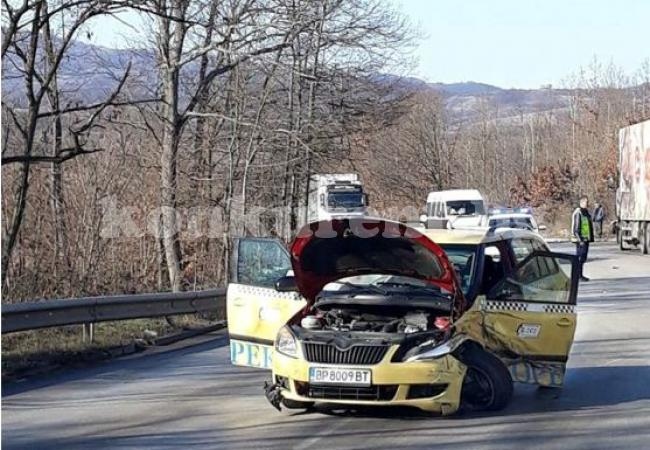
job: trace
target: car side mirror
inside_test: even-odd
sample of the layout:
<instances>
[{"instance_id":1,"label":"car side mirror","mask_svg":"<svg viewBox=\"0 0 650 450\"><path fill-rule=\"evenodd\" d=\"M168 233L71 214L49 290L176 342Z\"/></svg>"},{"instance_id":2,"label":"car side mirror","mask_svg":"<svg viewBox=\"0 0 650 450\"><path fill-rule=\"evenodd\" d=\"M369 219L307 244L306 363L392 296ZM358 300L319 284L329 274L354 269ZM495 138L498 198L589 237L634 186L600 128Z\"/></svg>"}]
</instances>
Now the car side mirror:
<instances>
[{"instance_id":1,"label":"car side mirror","mask_svg":"<svg viewBox=\"0 0 650 450\"><path fill-rule=\"evenodd\" d=\"M538 228L540 231L544 231L547 230L547 226L543 225L539 225Z\"/></svg>"},{"instance_id":2,"label":"car side mirror","mask_svg":"<svg viewBox=\"0 0 650 450\"><path fill-rule=\"evenodd\" d=\"M298 291L298 290L294 276L286 276L281 278L276 281L275 286L276 291L281 292L294 292Z\"/></svg>"}]
</instances>

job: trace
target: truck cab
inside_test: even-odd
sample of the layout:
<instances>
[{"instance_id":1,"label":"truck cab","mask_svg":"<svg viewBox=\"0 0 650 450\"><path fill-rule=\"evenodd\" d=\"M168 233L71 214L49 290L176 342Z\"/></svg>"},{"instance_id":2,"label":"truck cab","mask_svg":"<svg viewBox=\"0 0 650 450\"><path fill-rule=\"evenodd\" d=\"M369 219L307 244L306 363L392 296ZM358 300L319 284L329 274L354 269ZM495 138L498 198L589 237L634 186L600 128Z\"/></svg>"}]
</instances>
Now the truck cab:
<instances>
[{"instance_id":1,"label":"truck cab","mask_svg":"<svg viewBox=\"0 0 650 450\"><path fill-rule=\"evenodd\" d=\"M310 179L308 202L308 222L334 219L338 217L362 217L367 214L368 202L368 195L364 192L362 183L357 174L314 174Z\"/></svg>"}]
</instances>

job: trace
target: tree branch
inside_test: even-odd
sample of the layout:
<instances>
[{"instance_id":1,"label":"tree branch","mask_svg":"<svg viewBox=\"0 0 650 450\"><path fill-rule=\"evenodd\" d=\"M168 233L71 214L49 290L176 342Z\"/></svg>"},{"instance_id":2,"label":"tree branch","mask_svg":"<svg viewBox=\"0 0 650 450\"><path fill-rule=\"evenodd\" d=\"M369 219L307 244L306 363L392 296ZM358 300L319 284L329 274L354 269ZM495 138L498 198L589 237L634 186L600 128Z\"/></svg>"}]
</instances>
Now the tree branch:
<instances>
[{"instance_id":1,"label":"tree branch","mask_svg":"<svg viewBox=\"0 0 650 450\"><path fill-rule=\"evenodd\" d=\"M97 118L104 110L105 108L113 103L121 91L127 79L131 69L131 62L128 62L127 66L123 76L118 84L116 88L109 98L102 104L98 105L96 110L92 114L89 118L84 125L83 125L78 129L74 130L71 128L70 130L75 136L86 131L92 127L94 122Z\"/></svg>"},{"instance_id":2,"label":"tree branch","mask_svg":"<svg viewBox=\"0 0 650 450\"><path fill-rule=\"evenodd\" d=\"M160 97L159 98L146 99L118 102L101 102L93 104L67 108L39 113L37 117L40 119L54 116L86 111L92 110L100 107L104 108L108 106L114 107L125 106L135 106L139 104L157 103L161 101Z\"/></svg>"},{"instance_id":3,"label":"tree branch","mask_svg":"<svg viewBox=\"0 0 650 450\"><path fill-rule=\"evenodd\" d=\"M17 163L24 163L29 162L30 164L39 163L62 163L78 156L96 153L104 150L103 148L85 149L78 147L73 147L62 149L60 156L40 155L18 155L2 157L1 162L1 166Z\"/></svg>"}]
</instances>

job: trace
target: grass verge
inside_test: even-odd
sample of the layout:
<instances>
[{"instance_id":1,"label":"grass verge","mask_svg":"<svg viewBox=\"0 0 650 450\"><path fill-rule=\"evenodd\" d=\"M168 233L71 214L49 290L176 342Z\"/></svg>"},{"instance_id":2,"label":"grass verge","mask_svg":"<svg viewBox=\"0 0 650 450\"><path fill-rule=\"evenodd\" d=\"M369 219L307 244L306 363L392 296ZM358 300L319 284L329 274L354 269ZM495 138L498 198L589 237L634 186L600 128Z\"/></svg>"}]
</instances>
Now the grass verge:
<instances>
[{"instance_id":1,"label":"grass verge","mask_svg":"<svg viewBox=\"0 0 650 450\"><path fill-rule=\"evenodd\" d=\"M13 333L2 336L1 346L2 352L2 378L4 382L50 372L62 367L79 365L106 359L143 349L152 344L156 338L188 329L204 327L214 323L217 317L208 317L196 315L173 316L173 326L169 324L165 318L152 318L98 323L94 324L94 342L83 339L83 325L76 325Z\"/></svg>"}]
</instances>

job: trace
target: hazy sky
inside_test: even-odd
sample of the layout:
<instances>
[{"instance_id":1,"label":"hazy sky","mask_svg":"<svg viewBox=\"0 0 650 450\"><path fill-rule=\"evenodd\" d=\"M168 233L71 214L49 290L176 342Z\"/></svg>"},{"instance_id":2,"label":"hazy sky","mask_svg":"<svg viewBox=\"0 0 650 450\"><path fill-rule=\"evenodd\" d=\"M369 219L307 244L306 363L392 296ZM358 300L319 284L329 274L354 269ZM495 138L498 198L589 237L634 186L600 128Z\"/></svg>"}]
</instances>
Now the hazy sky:
<instances>
[{"instance_id":1,"label":"hazy sky","mask_svg":"<svg viewBox=\"0 0 650 450\"><path fill-rule=\"evenodd\" d=\"M650 0L505 0L387 0L409 17L411 22L424 35L413 55L420 62L412 74L431 82L444 82L477 81L505 87L536 88L543 84L558 85L572 73L590 64L596 56L601 63L613 62L632 75L650 55ZM95 43L106 46L120 46L120 35L130 33L129 29L114 20L100 19L93 27ZM124 15L126 22L133 22L134 15Z\"/></svg>"},{"instance_id":2,"label":"hazy sky","mask_svg":"<svg viewBox=\"0 0 650 450\"><path fill-rule=\"evenodd\" d=\"M396 4L426 36L417 49L419 64L415 74L430 81L452 82L473 80L497 85L502 87L535 88L548 83L556 85L581 66L588 66L595 56L604 63L612 61L629 73L636 71L644 59L650 57L650 0L479 0L393 0Z\"/></svg>"}]
</instances>

